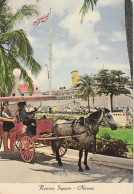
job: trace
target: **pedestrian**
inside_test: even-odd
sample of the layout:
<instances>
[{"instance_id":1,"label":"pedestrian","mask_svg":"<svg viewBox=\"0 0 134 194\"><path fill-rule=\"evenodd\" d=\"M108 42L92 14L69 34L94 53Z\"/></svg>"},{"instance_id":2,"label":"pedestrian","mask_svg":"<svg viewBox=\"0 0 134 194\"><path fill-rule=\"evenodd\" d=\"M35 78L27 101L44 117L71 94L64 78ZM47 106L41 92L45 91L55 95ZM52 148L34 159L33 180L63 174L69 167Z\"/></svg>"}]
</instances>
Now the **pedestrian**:
<instances>
[{"instance_id":1,"label":"pedestrian","mask_svg":"<svg viewBox=\"0 0 134 194\"><path fill-rule=\"evenodd\" d=\"M8 122L10 121L3 121L3 128L4 134L3 132L3 137L4 151L7 152L12 151L8 149L8 138L9 132L15 130L15 126L13 122L12 121ZM2 117L6 119L12 119L18 115L18 110L12 117L12 115L9 109L8 108L8 102L4 102L3 104Z\"/></svg>"},{"instance_id":2,"label":"pedestrian","mask_svg":"<svg viewBox=\"0 0 134 194\"><path fill-rule=\"evenodd\" d=\"M129 105L127 105L125 110L126 118L126 124L130 124L131 122L131 107L130 109Z\"/></svg>"}]
</instances>

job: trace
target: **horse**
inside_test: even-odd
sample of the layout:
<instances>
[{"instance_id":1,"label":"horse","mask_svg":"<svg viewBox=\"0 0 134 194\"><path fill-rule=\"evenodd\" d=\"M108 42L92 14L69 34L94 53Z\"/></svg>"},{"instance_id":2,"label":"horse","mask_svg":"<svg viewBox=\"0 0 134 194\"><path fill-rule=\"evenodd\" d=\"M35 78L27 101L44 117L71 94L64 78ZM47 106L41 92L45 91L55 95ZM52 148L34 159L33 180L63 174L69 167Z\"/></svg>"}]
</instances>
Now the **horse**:
<instances>
[{"instance_id":1,"label":"horse","mask_svg":"<svg viewBox=\"0 0 134 194\"><path fill-rule=\"evenodd\" d=\"M110 126L111 130L116 130L117 128L117 126L110 112L107 108L100 108L94 112L89 114L86 118L82 117L81 117L78 119L71 119L63 118L55 120L54 125L54 135L59 137L66 136L72 136L72 137L75 141L80 143L79 156L78 166L80 172L83 172L83 169L81 165L81 161L83 154L83 150L85 150L85 156L84 160L85 170L90 170L90 169L87 163L88 150L91 143L92 138L93 140L94 135L98 133L100 124L103 122L105 122L105 124ZM58 162L59 166L62 166L62 162L60 157L59 154L59 149L63 141L62 137L60 140L60 138L54 141L54 146L56 154L56 159ZM76 136L73 138L74 134Z\"/></svg>"}]
</instances>

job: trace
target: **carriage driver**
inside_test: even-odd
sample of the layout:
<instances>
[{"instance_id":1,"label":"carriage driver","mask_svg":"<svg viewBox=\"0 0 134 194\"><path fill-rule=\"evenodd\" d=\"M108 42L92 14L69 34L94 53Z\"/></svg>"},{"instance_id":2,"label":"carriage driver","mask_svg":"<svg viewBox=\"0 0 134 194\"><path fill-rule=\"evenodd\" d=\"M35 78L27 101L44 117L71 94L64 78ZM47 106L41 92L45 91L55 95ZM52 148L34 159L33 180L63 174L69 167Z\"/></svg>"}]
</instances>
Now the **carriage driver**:
<instances>
[{"instance_id":1,"label":"carriage driver","mask_svg":"<svg viewBox=\"0 0 134 194\"><path fill-rule=\"evenodd\" d=\"M30 112L26 112L26 107L25 103L21 102L18 103L19 109L19 119L22 123L23 121L23 132L25 132L25 131L30 135L35 135L36 133L36 122L35 118L32 118L34 115L37 109L35 108L31 111Z\"/></svg>"},{"instance_id":2,"label":"carriage driver","mask_svg":"<svg viewBox=\"0 0 134 194\"><path fill-rule=\"evenodd\" d=\"M10 152L10 150L8 148L8 136L10 131L14 130L15 126L13 122L13 120L9 121L11 122L7 121L3 121L3 129L4 133L3 137L4 151L6 152ZM18 110L12 117L12 115L9 109L8 108L8 102L4 102L3 104L2 117L8 119L12 119L18 115Z\"/></svg>"}]
</instances>

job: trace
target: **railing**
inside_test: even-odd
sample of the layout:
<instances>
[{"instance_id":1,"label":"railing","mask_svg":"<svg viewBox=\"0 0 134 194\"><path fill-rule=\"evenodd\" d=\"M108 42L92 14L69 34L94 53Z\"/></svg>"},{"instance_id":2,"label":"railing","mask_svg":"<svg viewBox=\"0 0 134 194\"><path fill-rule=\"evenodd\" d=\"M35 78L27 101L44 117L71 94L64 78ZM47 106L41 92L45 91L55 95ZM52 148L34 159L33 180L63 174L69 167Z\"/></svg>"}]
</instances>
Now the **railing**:
<instances>
[{"instance_id":1,"label":"railing","mask_svg":"<svg viewBox=\"0 0 134 194\"><path fill-rule=\"evenodd\" d=\"M127 125L132 125L133 121L132 115L130 115L128 120L127 121L126 114L123 112L114 112L116 113L111 113L116 123L124 127Z\"/></svg>"}]
</instances>

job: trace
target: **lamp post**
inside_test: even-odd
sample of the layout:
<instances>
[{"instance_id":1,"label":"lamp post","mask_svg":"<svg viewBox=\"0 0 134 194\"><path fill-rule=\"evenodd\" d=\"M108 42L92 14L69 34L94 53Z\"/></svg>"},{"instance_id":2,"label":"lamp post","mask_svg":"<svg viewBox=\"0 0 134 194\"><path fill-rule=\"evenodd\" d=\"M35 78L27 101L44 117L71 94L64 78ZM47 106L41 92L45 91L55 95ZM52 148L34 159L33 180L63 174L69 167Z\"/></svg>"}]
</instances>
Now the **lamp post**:
<instances>
[{"instance_id":1,"label":"lamp post","mask_svg":"<svg viewBox=\"0 0 134 194\"><path fill-rule=\"evenodd\" d=\"M18 87L19 79L21 72L21 70L17 68L16 67L13 71L13 75L15 76L15 96L19 96Z\"/></svg>"}]
</instances>

